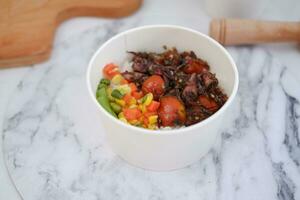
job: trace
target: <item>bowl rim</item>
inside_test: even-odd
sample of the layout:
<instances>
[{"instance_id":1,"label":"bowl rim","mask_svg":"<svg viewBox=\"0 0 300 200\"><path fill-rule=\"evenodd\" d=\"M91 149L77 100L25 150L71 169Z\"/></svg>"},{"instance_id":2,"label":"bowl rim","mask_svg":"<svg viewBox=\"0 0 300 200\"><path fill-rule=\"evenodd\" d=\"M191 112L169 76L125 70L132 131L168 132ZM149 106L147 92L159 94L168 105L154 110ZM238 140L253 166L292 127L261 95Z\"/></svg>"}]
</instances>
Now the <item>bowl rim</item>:
<instances>
[{"instance_id":1,"label":"bowl rim","mask_svg":"<svg viewBox=\"0 0 300 200\"><path fill-rule=\"evenodd\" d=\"M223 114L227 108L231 105L237 93L239 83L239 79L238 70L236 65L233 59L227 50L221 45L216 41L207 35L197 31L190 28L185 27L176 25L144 25L121 32L112 37L102 44L93 55L89 62L88 67L86 74L87 87L89 94L100 111L107 117L114 122L125 128L131 129L132 133L138 132L142 134L159 135L165 135L186 134L189 132L194 132L190 130L200 129L202 127L211 122L216 118ZM105 110L98 102L92 90L90 79L90 73L94 62L99 53L103 49L112 41L121 36L137 31L144 29L152 29L157 28L178 29L190 32L200 36L204 38L218 47L227 57L233 69L234 75L234 83L233 88L231 94L228 99L222 107L216 112L212 115L206 119L190 126L176 129L160 130L151 130L139 127L134 126L123 122L114 117Z\"/></svg>"}]
</instances>

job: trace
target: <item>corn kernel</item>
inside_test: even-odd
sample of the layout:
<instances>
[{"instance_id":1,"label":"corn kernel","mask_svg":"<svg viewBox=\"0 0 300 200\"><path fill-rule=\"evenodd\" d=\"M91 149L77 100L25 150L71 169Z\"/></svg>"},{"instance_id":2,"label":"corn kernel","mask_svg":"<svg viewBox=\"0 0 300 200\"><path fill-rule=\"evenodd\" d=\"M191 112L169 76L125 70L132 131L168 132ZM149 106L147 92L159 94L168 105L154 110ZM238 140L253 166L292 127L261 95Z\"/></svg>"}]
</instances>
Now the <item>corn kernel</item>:
<instances>
[{"instance_id":1,"label":"corn kernel","mask_svg":"<svg viewBox=\"0 0 300 200\"><path fill-rule=\"evenodd\" d=\"M158 115L154 115L152 116L151 116L148 118L149 122L149 124L153 124L152 125L157 123Z\"/></svg>"},{"instance_id":2,"label":"corn kernel","mask_svg":"<svg viewBox=\"0 0 300 200\"><path fill-rule=\"evenodd\" d=\"M134 105L131 105L127 108L137 108L137 105L133 104Z\"/></svg>"},{"instance_id":3,"label":"corn kernel","mask_svg":"<svg viewBox=\"0 0 300 200\"><path fill-rule=\"evenodd\" d=\"M115 102L121 106L124 107L126 103L125 102L124 100L120 99L115 99Z\"/></svg>"},{"instance_id":4,"label":"corn kernel","mask_svg":"<svg viewBox=\"0 0 300 200\"><path fill-rule=\"evenodd\" d=\"M141 104L139 105L138 106L138 107L142 112L143 113L147 112L146 111L146 106Z\"/></svg>"},{"instance_id":5,"label":"corn kernel","mask_svg":"<svg viewBox=\"0 0 300 200\"><path fill-rule=\"evenodd\" d=\"M136 99L135 98L131 98L129 102L129 105L136 105L137 103Z\"/></svg>"},{"instance_id":6,"label":"corn kernel","mask_svg":"<svg viewBox=\"0 0 300 200\"><path fill-rule=\"evenodd\" d=\"M157 126L153 124L149 124L147 127L148 129L155 130L157 129Z\"/></svg>"},{"instance_id":7,"label":"corn kernel","mask_svg":"<svg viewBox=\"0 0 300 200\"><path fill-rule=\"evenodd\" d=\"M111 82L116 85L119 85L123 79L122 75L121 74L117 74L112 78Z\"/></svg>"},{"instance_id":8,"label":"corn kernel","mask_svg":"<svg viewBox=\"0 0 300 200\"><path fill-rule=\"evenodd\" d=\"M132 120L130 121L129 122L129 123L136 126L140 124L140 121L136 120Z\"/></svg>"},{"instance_id":9,"label":"corn kernel","mask_svg":"<svg viewBox=\"0 0 300 200\"><path fill-rule=\"evenodd\" d=\"M118 119L124 122L124 123L128 123L129 122L125 119L127 118L120 118Z\"/></svg>"},{"instance_id":10,"label":"corn kernel","mask_svg":"<svg viewBox=\"0 0 300 200\"><path fill-rule=\"evenodd\" d=\"M122 113L121 111L118 115L119 120L121 118L125 118L123 111Z\"/></svg>"},{"instance_id":11,"label":"corn kernel","mask_svg":"<svg viewBox=\"0 0 300 200\"><path fill-rule=\"evenodd\" d=\"M144 99L142 104L146 106L150 105L151 101L152 103L153 98L153 94L152 93L148 93L147 95L146 93L145 99Z\"/></svg>"}]
</instances>

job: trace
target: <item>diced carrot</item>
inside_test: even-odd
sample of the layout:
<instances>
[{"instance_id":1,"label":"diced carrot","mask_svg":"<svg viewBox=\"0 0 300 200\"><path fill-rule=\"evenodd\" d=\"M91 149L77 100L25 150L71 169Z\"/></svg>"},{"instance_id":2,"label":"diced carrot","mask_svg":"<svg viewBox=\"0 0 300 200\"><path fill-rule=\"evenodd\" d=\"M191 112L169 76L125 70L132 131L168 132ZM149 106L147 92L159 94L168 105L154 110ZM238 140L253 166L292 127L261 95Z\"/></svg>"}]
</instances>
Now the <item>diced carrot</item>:
<instances>
[{"instance_id":1,"label":"diced carrot","mask_svg":"<svg viewBox=\"0 0 300 200\"><path fill-rule=\"evenodd\" d=\"M137 108L126 108L128 109L123 109L123 112L126 119L130 121L131 120L139 119L142 115L142 112Z\"/></svg>"},{"instance_id":2,"label":"diced carrot","mask_svg":"<svg viewBox=\"0 0 300 200\"><path fill-rule=\"evenodd\" d=\"M127 103L125 104L129 104L131 99L132 98L134 98L128 93L124 95L123 98L123 100Z\"/></svg>"},{"instance_id":3,"label":"diced carrot","mask_svg":"<svg viewBox=\"0 0 300 200\"><path fill-rule=\"evenodd\" d=\"M148 118L150 116L157 115L157 112L147 112L145 113L144 114L145 118Z\"/></svg>"},{"instance_id":4,"label":"diced carrot","mask_svg":"<svg viewBox=\"0 0 300 200\"><path fill-rule=\"evenodd\" d=\"M133 92L137 91L137 85L136 87L135 83L129 83L129 87L131 88L131 92Z\"/></svg>"},{"instance_id":5,"label":"diced carrot","mask_svg":"<svg viewBox=\"0 0 300 200\"><path fill-rule=\"evenodd\" d=\"M159 108L160 104L159 102L153 100L150 104L150 105L147 106L147 110L151 112L154 112L155 111Z\"/></svg>"},{"instance_id":6,"label":"diced carrot","mask_svg":"<svg viewBox=\"0 0 300 200\"><path fill-rule=\"evenodd\" d=\"M143 97L143 92L141 91L137 92L139 91L134 91L133 93L132 91L132 96L136 99L138 100L139 99Z\"/></svg>"},{"instance_id":7,"label":"diced carrot","mask_svg":"<svg viewBox=\"0 0 300 200\"><path fill-rule=\"evenodd\" d=\"M122 79L120 83L122 85L128 84L128 81L126 79Z\"/></svg>"},{"instance_id":8,"label":"diced carrot","mask_svg":"<svg viewBox=\"0 0 300 200\"><path fill-rule=\"evenodd\" d=\"M148 117L146 117L143 119L143 123L146 127L149 123Z\"/></svg>"},{"instance_id":9,"label":"diced carrot","mask_svg":"<svg viewBox=\"0 0 300 200\"><path fill-rule=\"evenodd\" d=\"M118 66L112 63L110 63L106 65L105 66L103 69L103 73L105 78L112 79L116 74L120 74Z\"/></svg>"}]
</instances>

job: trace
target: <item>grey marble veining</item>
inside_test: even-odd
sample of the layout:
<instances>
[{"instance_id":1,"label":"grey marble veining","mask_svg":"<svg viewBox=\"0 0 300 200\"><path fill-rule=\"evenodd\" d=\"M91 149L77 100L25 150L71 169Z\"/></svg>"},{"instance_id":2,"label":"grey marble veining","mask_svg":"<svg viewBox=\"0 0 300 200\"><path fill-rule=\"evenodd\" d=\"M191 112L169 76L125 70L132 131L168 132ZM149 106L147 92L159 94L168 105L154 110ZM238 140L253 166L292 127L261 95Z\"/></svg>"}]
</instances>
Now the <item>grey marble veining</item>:
<instances>
[{"instance_id":1,"label":"grey marble veining","mask_svg":"<svg viewBox=\"0 0 300 200\"><path fill-rule=\"evenodd\" d=\"M227 48L237 64L240 76L240 86L236 100L224 123L222 133L212 150L197 163L181 170L166 172L152 172L130 166L115 155L105 141L104 130L96 112L89 99L85 83L85 75L88 62L94 51L105 41L112 36L124 30L141 25L148 24L166 23L183 25L206 33L209 19L199 8L199 13L194 7L199 5L197 1L193 1L194 6L190 12L176 16L176 10L187 7L183 2L171 6L169 11L148 11L160 4L157 0L152 3L147 2L142 10L130 17L118 20L91 19L84 18L68 22L59 29L55 43L53 55L49 61L24 70L16 81L4 111L3 139L5 158L12 179L25 200L56 199L117 200L121 199L136 200L164 200L187 199L191 200L202 199L212 200L219 199L225 200L240 199L247 200L300 199L300 142L299 138L300 112L300 94L299 85L300 75L295 72L294 64L299 66L297 55L287 63L277 58L276 49L268 46L246 47L233 47ZM300 53L298 49L292 46L286 50Z\"/></svg>"}]
</instances>

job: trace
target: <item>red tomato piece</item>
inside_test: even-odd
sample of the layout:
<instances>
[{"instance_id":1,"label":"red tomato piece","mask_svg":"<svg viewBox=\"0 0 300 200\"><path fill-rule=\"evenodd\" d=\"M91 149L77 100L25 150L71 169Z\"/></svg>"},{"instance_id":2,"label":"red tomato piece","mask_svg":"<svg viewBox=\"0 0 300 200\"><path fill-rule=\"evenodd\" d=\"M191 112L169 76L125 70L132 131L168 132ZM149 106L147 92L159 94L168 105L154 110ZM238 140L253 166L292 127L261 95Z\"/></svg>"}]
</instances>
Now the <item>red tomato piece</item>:
<instances>
[{"instance_id":1,"label":"red tomato piece","mask_svg":"<svg viewBox=\"0 0 300 200\"><path fill-rule=\"evenodd\" d=\"M143 82L142 86L142 90L145 94L150 93L152 93L154 97L155 100L159 99L159 98L164 92L165 86L164 81L162 77L158 75L152 75Z\"/></svg>"},{"instance_id":2,"label":"red tomato piece","mask_svg":"<svg viewBox=\"0 0 300 200\"><path fill-rule=\"evenodd\" d=\"M174 126L182 124L184 124L186 119L186 113L184 105L174 96L165 96L160 99L160 106L158 110L158 114L162 124L162 126Z\"/></svg>"}]
</instances>

